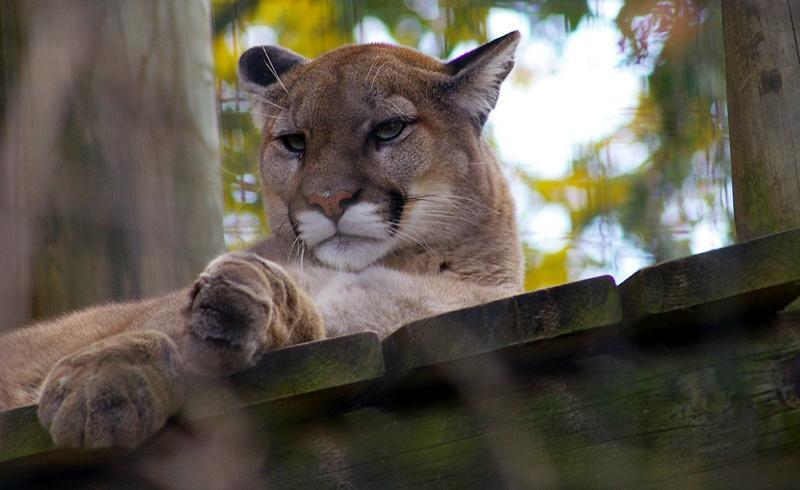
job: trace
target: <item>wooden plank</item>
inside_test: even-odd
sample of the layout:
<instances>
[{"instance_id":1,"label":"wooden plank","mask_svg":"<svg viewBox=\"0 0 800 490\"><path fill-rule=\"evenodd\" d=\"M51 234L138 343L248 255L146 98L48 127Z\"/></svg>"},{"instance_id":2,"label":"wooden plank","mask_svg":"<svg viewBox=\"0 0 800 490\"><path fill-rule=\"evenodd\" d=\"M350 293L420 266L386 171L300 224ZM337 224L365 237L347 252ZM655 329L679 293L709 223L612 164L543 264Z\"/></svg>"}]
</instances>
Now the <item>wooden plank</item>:
<instances>
[{"instance_id":1,"label":"wooden plank","mask_svg":"<svg viewBox=\"0 0 800 490\"><path fill-rule=\"evenodd\" d=\"M196 377L187 378L189 389L180 417L189 420L212 416L256 405L272 403L300 397L307 394L322 394L314 399L315 403L334 402L337 398L348 397L368 383L381 377L384 373L381 345L376 334L367 332L293 346L267 353L254 368L227 378L215 380ZM0 413L0 461L51 450L53 446L48 434L39 424L35 405ZM291 404L292 410L306 410L301 404Z\"/></svg>"},{"instance_id":2,"label":"wooden plank","mask_svg":"<svg viewBox=\"0 0 800 490\"><path fill-rule=\"evenodd\" d=\"M682 324L686 326L717 323L734 318L745 318L778 311L800 295L800 229L794 229L696 255L648 267L638 271L620 285L620 294L626 323L649 327Z\"/></svg>"},{"instance_id":3,"label":"wooden plank","mask_svg":"<svg viewBox=\"0 0 800 490\"><path fill-rule=\"evenodd\" d=\"M141 490L153 487L146 485L131 485L125 477L117 477L114 470L104 472L115 477L111 480L101 481L96 474L103 474L104 468L124 459L127 454L122 450L115 449L103 450L87 450L64 449L41 453L31 456L10 461L0 462L0 490L11 489L18 490L22 488L56 488L60 490L89 488L134 488ZM91 484L87 484L88 474L93 474Z\"/></svg>"},{"instance_id":4,"label":"wooden plank","mask_svg":"<svg viewBox=\"0 0 800 490\"><path fill-rule=\"evenodd\" d=\"M381 378L385 372L381 345L376 334L372 332L363 332L346 336L308 343L278 350L265 355L255 367L227 378L212 380L205 378L193 378L185 409L192 418L207 417L251 406L326 390L363 384Z\"/></svg>"},{"instance_id":5,"label":"wooden plank","mask_svg":"<svg viewBox=\"0 0 800 490\"><path fill-rule=\"evenodd\" d=\"M678 488L712 488L727 480L742 488L793 488L800 477L800 341L800 315L755 325L717 330L703 342L682 344L666 349L660 344L618 343L592 357L554 364L528 372L527 377L511 376L476 394L468 390L447 398L417 399L412 404L384 404L291 425L249 431L255 440L244 448L260 456L235 460L237 474L248 475L248 482L270 488L397 488L416 487L555 488L636 488L647 486ZM98 467L91 463L71 472L76 489L89 483L113 482L134 487L159 461L174 486L191 486L189 478L211 467L208 479L221 477L220 465L200 465L195 458L175 457L144 450L113 466ZM27 484L20 477L0 467L0 481ZM64 480L60 473L36 482L40 488ZM535 342L545 345L560 340L556 337ZM228 451L242 451L235 443Z\"/></svg>"},{"instance_id":6,"label":"wooden plank","mask_svg":"<svg viewBox=\"0 0 800 490\"><path fill-rule=\"evenodd\" d=\"M36 406L28 406L0 413L0 462L18 457L53 449L53 445L49 435L39 423L37 413Z\"/></svg>"},{"instance_id":7,"label":"wooden plank","mask_svg":"<svg viewBox=\"0 0 800 490\"><path fill-rule=\"evenodd\" d=\"M476 392L468 388L445 398L415 398L412 404L383 404L286 426L264 427L248 431L254 439L246 454L261 456L237 461L237 469L268 488L384 488L428 486L529 487L638 487L647 485L698 488L718 485L718 481L736 481L741 487L792 487L800 476L796 462L800 454L800 314L751 325L729 324L727 328L710 329L702 341L664 347L662 343L631 342L623 335L592 356L560 362L529 371L524 378L497 373L494 385ZM113 466L88 464L70 470L77 488L94 481L136 484L142 477L141 470L163 461L163 471L178 482L182 475L195 475L207 466L190 457L169 457L162 447L139 452ZM0 481L25 484L17 474L35 474L31 466L0 464ZM559 336L533 342L543 348L564 338ZM63 482L61 473L37 484Z\"/></svg>"},{"instance_id":8,"label":"wooden plank","mask_svg":"<svg viewBox=\"0 0 800 490\"><path fill-rule=\"evenodd\" d=\"M259 434L270 442L261 472L268 488L373 488L428 487L545 488L637 488L649 485L677 488L702 488L718 486L720 481L737 482L733 486L745 488L793 488L800 477L800 350L800 316L792 319L754 329L742 327L735 332L719 330L710 342L665 348L630 344L621 350L535 370L524 381L516 377L477 395L468 392L452 398L370 407L325 419Z\"/></svg>"},{"instance_id":9,"label":"wooden plank","mask_svg":"<svg viewBox=\"0 0 800 490\"><path fill-rule=\"evenodd\" d=\"M502 355L530 344L537 340L616 325L622 318L617 288L612 277L602 276L504 299L490 303L425 319L406 325L384 340L383 346L388 382L393 382L416 370L444 366L450 363L472 359L485 354Z\"/></svg>"},{"instance_id":10,"label":"wooden plank","mask_svg":"<svg viewBox=\"0 0 800 490\"><path fill-rule=\"evenodd\" d=\"M738 0L722 2L723 25L733 190L736 230L739 241L800 226L800 46L800 0Z\"/></svg>"}]
</instances>

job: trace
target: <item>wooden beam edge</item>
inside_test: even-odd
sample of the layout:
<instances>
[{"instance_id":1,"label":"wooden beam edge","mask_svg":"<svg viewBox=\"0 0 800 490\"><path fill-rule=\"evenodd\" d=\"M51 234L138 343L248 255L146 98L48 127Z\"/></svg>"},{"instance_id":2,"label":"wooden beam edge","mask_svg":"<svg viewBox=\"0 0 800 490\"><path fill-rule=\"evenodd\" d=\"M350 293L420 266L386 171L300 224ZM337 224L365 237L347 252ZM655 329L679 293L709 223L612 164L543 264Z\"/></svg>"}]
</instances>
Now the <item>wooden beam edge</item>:
<instances>
[{"instance_id":1,"label":"wooden beam edge","mask_svg":"<svg viewBox=\"0 0 800 490\"><path fill-rule=\"evenodd\" d=\"M385 382L390 384L402 378L413 370L433 367L493 353L498 353L569 334L616 325L622 321L622 311L616 284L611 276L602 276L532 292L414 322L399 329L382 342L387 372Z\"/></svg>"},{"instance_id":2,"label":"wooden beam edge","mask_svg":"<svg viewBox=\"0 0 800 490\"><path fill-rule=\"evenodd\" d=\"M276 402L316 392L329 391L380 379L384 373L382 350L377 335L370 331L351 335L297 345L267 353L255 367L226 379L204 379L197 376L187 376L187 399L181 411L181 417L190 420L213 416L261 404ZM36 404L0 412L0 462L53 449L53 445L47 432L39 423ZM308 372L310 363L316 362L327 368L327 376ZM270 383L271 379L280 380L276 383Z\"/></svg>"},{"instance_id":3,"label":"wooden beam edge","mask_svg":"<svg viewBox=\"0 0 800 490\"><path fill-rule=\"evenodd\" d=\"M323 391L328 391L380 379L385 373L383 354L378 336L373 332L362 332L354 334L292 346L267 353L255 367L226 378L214 379L191 377L184 410L190 419L214 416L235 410Z\"/></svg>"},{"instance_id":4,"label":"wooden beam edge","mask_svg":"<svg viewBox=\"0 0 800 490\"><path fill-rule=\"evenodd\" d=\"M800 296L800 227L683 258L664 262L640 269L619 285L620 295L626 324L630 325L671 314L706 309L711 305L731 305L733 300L741 299L743 307L736 314L748 315L748 310L762 312L766 309L778 311ZM682 282L695 289L703 289L703 294L678 294ZM765 258L765 254L773 251L788 254L788 262L781 262L781 257ZM764 261L769 263L773 273L757 275L760 264ZM762 300L758 303L746 300L751 294ZM775 292L770 303L767 298L762 292Z\"/></svg>"}]
</instances>

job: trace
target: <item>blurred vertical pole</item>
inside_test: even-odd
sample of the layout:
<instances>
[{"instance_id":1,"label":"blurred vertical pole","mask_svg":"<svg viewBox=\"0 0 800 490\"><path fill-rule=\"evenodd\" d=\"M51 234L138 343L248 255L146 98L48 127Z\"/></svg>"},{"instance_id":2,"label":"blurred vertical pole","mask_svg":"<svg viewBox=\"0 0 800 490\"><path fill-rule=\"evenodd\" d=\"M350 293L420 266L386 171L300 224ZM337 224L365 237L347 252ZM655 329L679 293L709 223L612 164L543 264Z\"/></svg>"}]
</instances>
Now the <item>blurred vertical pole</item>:
<instances>
[{"instance_id":1,"label":"blurred vertical pole","mask_svg":"<svg viewBox=\"0 0 800 490\"><path fill-rule=\"evenodd\" d=\"M144 297L186 285L223 246L219 142L214 89L210 5L207 0L178 2L153 0L0 0L0 65L1 77L0 166L0 331L29 320L104 301Z\"/></svg>"},{"instance_id":2,"label":"blurred vertical pole","mask_svg":"<svg viewBox=\"0 0 800 490\"><path fill-rule=\"evenodd\" d=\"M800 226L800 42L800 0L722 0L727 91L733 178L734 214L738 241L745 240L756 236Z\"/></svg>"}]
</instances>

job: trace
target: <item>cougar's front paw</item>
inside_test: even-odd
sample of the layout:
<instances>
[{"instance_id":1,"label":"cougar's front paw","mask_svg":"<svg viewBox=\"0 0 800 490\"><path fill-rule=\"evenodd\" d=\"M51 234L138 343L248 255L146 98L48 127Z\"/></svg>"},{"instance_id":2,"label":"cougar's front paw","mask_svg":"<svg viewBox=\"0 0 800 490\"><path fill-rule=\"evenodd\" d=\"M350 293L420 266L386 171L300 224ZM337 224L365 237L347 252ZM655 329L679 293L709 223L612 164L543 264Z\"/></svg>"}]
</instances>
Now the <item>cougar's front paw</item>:
<instances>
[{"instance_id":1,"label":"cougar's front paw","mask_svg":"<svg viewBox=\"0 0 800 490\"><path fill-rule=\"evenodd\" d=\"M59 361L46 379L39 401L39 418L57 446L94 448L111 447L134 448L162 427L169 416L178 410L182 397L182 389L179 381L181 362L177 348L171 340L161 333L148 331L123 334L100 341Z\"/></svg>"},{"instance_id":2,"label":"cougar's front paw","mask_svg":"<svg viewBox=\"0 0 800 490\"><path fill-rule=\"evenodd\" d=\"M200 276L191 291L188 314L188 337L185 354L189 369L208 375L226 375L254 365L265 351L291 344L323 337L322 322L316 308L279 265L247 252L237 252L224 255L214 260Z\"/></svg>"}]
</instances>

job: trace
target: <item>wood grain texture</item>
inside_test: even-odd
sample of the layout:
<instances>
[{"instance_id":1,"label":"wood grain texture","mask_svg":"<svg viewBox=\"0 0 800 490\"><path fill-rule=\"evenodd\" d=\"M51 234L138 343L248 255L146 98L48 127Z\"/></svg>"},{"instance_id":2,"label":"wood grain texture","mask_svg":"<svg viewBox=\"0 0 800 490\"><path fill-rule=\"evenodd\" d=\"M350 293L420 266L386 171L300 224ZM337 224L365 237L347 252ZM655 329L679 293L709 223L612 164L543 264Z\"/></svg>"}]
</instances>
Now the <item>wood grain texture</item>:
<instances>
[{"instance_id":1,"label":"wood grain texture","mask_svg":"<svg viewBox=\"0 0 800 490\"><path fill-rule=\"evenodd\" d=\"M688 325L705 323L714 324L732 318L740 318L774 312L784 307L800 295L800 229L794 229L704 253L648 267L638 271L620 285L620 294L626 322L643 326L678 324Z\"/></svg>"},{"instance_id":2,"label":"wood grain texture","mask_svg":"<svg viewBox=\"0 0 800 490\"><path fill-rule=\"evenodd\" d=\"M617 324L621 319L621 310L616 285L609 275L525 294L462 310L452 312L415 322L402 327L383 341L388 379L399 379L414 370L472 358L488 353L501 354L505 350L518 348L538 340Z\"/></svg>"},{"instance_id":3,"label":"wood grain texture","mask_svg":"<svg viewBox=\"0 0 800 490\"><path fill-rule=\"evenodd\" d=\"M270 352L253 368L227 378L215 380L194 378L190 381L190 388L185 410L193 418L206 417L264 403L376 380L384 375L384 362L381 346L376 333L364 332L341 337L298 345Z\"/></svg>"},{"instance_id":4,"label":"wood grain texture","mask_svg":"<svg viewBox=\"0 0 800 490\"><path fill-rule=\"evenodd\" d=\"M679 488L703 488L728 485L738 488L792 488L800 477L800 396L800 316L753 328L737 327L736 332L720 332L706 343L664 347L634 345L576 361L541 369L475 397L461 397L397 406L373 406L332 418L268 433L270 448L262 471L268 488L383 488L431 487L440 488L638 488L644 486Z\"/></svg>"},{"instance_id":5,"label":"wood grain texture","mask_svg":"<svg viewBox=\"0 0 800 490\"><path fill-rule=\"evenodd\" d=\"M353 390L381 377L384 373L381 345L376 334L368 332L294 346L267 353L254 368L225 379L213 379L193 377L187 379L189 389L180 418L194 420L258 405L270 403L314 393L325 395L314 398L314 403L331 402L351 395ZM49 436L39 423L35 405L0 413L0 462L53 449ZM299 403L291 406L294 411L310 410L316 407L306 407Z\"/></svg>"},{"instance_id":6,"label":"wood grain texture","mask_svg":"<svg viewBox=\"0 0 800 490\"><path fill-rule=\"evenodd\" d=\"M679 488L708 488L726 484L741 488L793 488L800 475L797 461L800 456L800 316L795 315L748 326L737 324L716 331L700 343L690 342L666 348L659 344L618 344L591 357L545 366L481 392L479 397L467 392L444 398L419 399L410 404L380 404L337 415L252 432L261 453L242 469L252 476L251 484L272 488L454 488L638 488L644 486ZM142 483L141 462L154 456L149 448L108 466L86 462L83 456L65 463L65 458L20 460L0 465L0 480L10 485L29 484L37 469L56 464L70 469L36 481L41 489L70 475L75 489L90 482L157 488ZM202 465L192 458L163 458L177 486L180 476L202 471ZM559 338L536 341L544 346Z\"/></svg>"},{"instance_id":7,"label":"wood grain texture","mask_svg":"<svg viewBox=\"0 0 800 490\"><path fill-rule=\"evenodd\" d=\"M727 0L722 2L727 90L736 231L739 240L800 226L800 44L800 0Z\"/></svg>"},{"instance_id":8,"label":"wood grain texture","mask_svg":"<svg viewBox=\"0 0 800 490\"><path fill-rule=\"evenodd\" d=\"M8 460L53 449L53 444L47 431L39 424L36 406L28 406L0 413L0 461Z\"/></svg>"}]
</instances>

